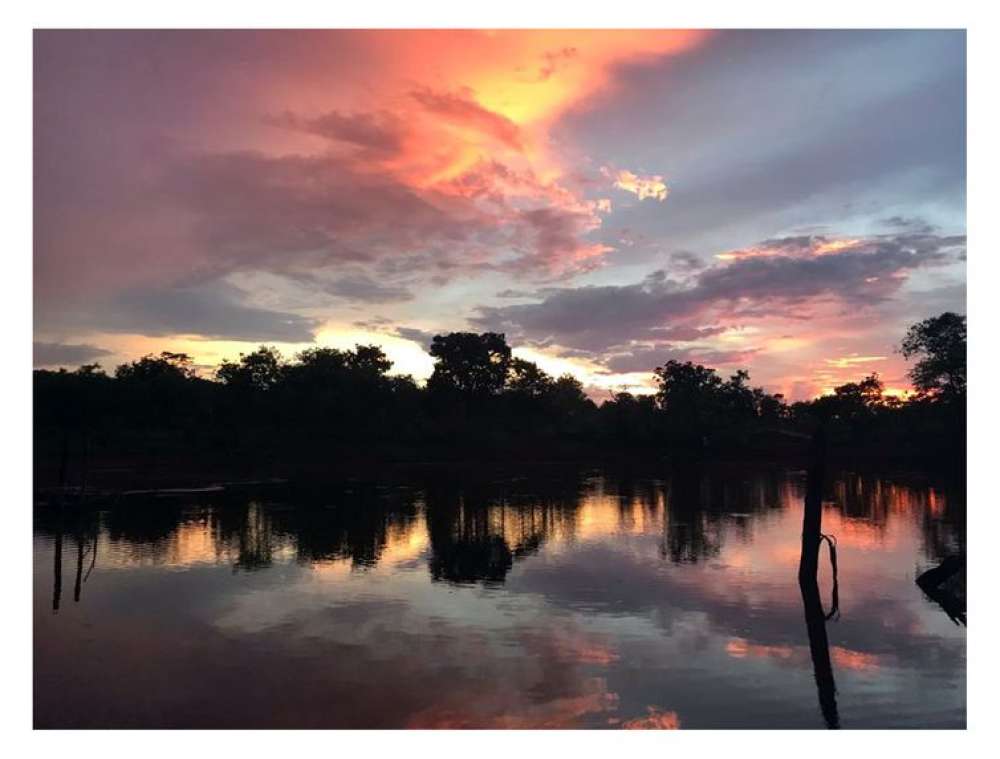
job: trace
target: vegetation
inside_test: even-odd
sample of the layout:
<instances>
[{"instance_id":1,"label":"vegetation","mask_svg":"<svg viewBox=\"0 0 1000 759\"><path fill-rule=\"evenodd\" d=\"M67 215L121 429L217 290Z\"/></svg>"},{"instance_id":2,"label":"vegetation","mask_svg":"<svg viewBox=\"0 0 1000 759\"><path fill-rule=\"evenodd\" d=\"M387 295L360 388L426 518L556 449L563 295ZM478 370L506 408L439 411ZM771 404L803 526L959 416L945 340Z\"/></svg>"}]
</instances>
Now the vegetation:
<instances>
[{"instance_id":1,"label":"vegetation","mask_svg":"<svg viewBox=\"0 0 1000 759\"><path fill-rule=\"evenodd\" d=\"M965 316L947 312L914 325L908 331L901 346L901 351L906 358L921 357L909 374L914 386L922 395L946 398L964 398L966 391L966 375L967 353Z\"/></svg>"},{"instance_id":2,"label":"vegetation","mask_svg":"<svg viewBox=\"0 0 1000 759\"><path fill-rule=\"evenodd\" d=\"M598 406L571 375L553 378L531 362L513 357L503 334L459 332L435 337L430 350L436 368L424 388L408 376L391 375L392 361L375 345L358 345L352 350L313 347L288 360L268 345L220 365L213 380L197 377L186 354L166 352L119 366L111 377L93 363L72 371L34 371L36 461L58 462L64 480L66 458L186 454L223 460L295 460L543 458L665 456L678 460L767 457L785 460L805 451L804 441L820 424L828 431L832 449L842 455L964 463L965 446L966 346L965 317L949 312L912 326L901 343L901 353L916 360L910 373L917 393L906 401L887 396L876 374L836 388L831 395L788 405L783 397L752 386L748 372L741 370L724 380L713 368L670 359L655 370L655 395L615 394Z\"/></svg>"}]
</instances>

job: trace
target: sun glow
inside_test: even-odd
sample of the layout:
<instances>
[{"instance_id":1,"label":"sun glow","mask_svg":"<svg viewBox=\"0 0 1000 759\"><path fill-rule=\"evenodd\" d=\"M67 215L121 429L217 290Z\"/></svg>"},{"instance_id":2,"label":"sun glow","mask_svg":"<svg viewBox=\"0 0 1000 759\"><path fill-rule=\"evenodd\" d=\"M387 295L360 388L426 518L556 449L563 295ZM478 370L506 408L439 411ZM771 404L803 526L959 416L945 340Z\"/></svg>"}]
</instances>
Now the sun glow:
<instances>
[{"instance_id":1,"label":"sun glow","mask_svg":"<svg viewBox=\"0 0 1000 759\"><path fill-rule=\"evenodd\" d=\"M419 344L409 339L385 333L351 327L328 326L319 332L316 339L317 345L347 350L352 349L359 344L372 344L380 346L393 363L391 374L408 374L419 380L426 380L433 372L433 359Z\"/></svg>"}]
</instances>

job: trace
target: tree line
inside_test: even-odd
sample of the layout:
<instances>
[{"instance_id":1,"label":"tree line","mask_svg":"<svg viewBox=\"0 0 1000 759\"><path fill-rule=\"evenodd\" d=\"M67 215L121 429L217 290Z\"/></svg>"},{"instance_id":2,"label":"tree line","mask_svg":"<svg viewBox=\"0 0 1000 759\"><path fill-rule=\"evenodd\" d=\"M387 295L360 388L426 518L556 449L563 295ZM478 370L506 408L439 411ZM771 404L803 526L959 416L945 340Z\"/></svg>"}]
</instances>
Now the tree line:
<instances>
[{"instance_id":1,"label":"tree line","mask_svg":"<svg viewBox=\"0 0 1000 759\"><path fill-rule=\"evenodd\" d=\"M423 387L411 377L390 374L392 363L377 345L357 345L353 350L313 347L287 359L269 345L221 364L212 379L198 377L187 354L166 352L119 365L110 376L96 363L67 371L34 371L35 460L74 456L81 448L88 456L184 453L225 458L304 457L342 461L367 457L410 459L562 458L648 454L681 460L792 456L818 424L829 428L832 446L857 456L964 460L966 373L966 317L948 312L911 326L898 348L913 363L910 374L916 393L905 400L887 396L877 374L835 388L832 394L795 404L752 384L745 369L723 378L714 368L670 359L654 370L655 394L616 392L599 404L588 398L581 383L569 374L554 378L532 362L513 356L504 334L459 332L435 336L430 346L435 369Z\"/></svg>"}]
</instances>

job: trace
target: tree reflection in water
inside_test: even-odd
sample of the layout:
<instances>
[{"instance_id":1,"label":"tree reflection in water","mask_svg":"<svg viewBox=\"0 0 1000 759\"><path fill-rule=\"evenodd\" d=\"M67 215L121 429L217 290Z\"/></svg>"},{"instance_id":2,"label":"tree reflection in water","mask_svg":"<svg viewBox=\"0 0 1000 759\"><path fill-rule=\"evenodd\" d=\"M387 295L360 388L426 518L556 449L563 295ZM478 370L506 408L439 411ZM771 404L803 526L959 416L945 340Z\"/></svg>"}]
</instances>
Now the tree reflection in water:
<instances>
[{"instance_id":1,"label":"tree reflection in water","mask_svg":"<svg viewBox=\"0 0 1000 759\"><path fill-rule=\"evenodd\" d=\"M505 691L464 718L469 726L487 725L499 713L525 719L534 703L576 703L580 683L602 682L599 707L573 717L579 723L596 722L598 713L621 711L622 722L634 723L649 703L694 727L739 721L688 696L705 669L751 692L765 676L782 688L780 708L767 700L741 715L745 725L772 716L793 727L824 724L788 683L788 667L812 668L823 721L830 727L876 721L880 713L859 717L864 689L874 682L891 684L896 661L915 671L928 644L948 654L933 666L954 676L963 649L938 641L936 630L912 624L926 618L890 575L909 572L913 561L935 562L965 536L943 521L963 510L949 492L856 475L833 477L824 508L822 471L808 475L690 468L665 476L583 470L522 477L419 473L388 484L341 482L315 487L139 500L101 509L36 509L35 534L40 566L41 645L53 678L59 678L78 641L72 621L91 615L100 632L95 645L117 646L120 639L150 641L143 666L177 677L163 661L166 637L190 635L193 652L216 631L220 614L229 621L220 641L247 643L244 652L273 650L275 679L304 658L323 656L315 635L328 636L357 655L329 659L333 674L315 686L340 698L361 669L411 666L428 676L455 677L452 708L470 696L482 668L449 660L439 641L478 647L495 642L486 663L506 669L510 651L525 659L530 685L501 681ZM827 620L836 607L818 581L822 525L839 534L849 573L851 612L832 647ZM650 666L672 674L676 687L633 671L639 645L648 651ZM899 617L891 635L875 632L884 599ZM625 634L586 634L587 624L612 618ZM570 619L584 631L547 642L547 631ZM225 681L226 668L214 670L217 653L206 653L192 679L207 670ZM43 680L42 691L54 704L73 699ZM858 585L880 575L891 583L868 595ZM899 694L913 714L934 699ZM788 584L790 568L799 563L799 595ZM805 510L802 546L796 538L804 494ZM358 725L379 716L358 706ZM708 642L693 654L685 636ZM869 666L852 668L844 653ZM67 607L70 586L80 606ZM238 702L244 695L236 688L225 697ZM805 614L809 657L801 631ZM399 725L412 717L400 706Z\"/></svg>"},{"instance_id":2,"label":"tree reflection in water","mask_svg":"<svg viewBox=\"0 0 1000 759\"><path fill-rule=\"evenodd\" d=\"M433 580L462 584L480 583L489 586L504 582L516 559L536 553L545 541L555 534L567 535L572 533L584 488L580 477L546 479L533 482L530 494L521 492L515 483L476 480L461 482L435 480L425 483L425 517L431 550L430 571Z\"/></svg>"}]
</instances>

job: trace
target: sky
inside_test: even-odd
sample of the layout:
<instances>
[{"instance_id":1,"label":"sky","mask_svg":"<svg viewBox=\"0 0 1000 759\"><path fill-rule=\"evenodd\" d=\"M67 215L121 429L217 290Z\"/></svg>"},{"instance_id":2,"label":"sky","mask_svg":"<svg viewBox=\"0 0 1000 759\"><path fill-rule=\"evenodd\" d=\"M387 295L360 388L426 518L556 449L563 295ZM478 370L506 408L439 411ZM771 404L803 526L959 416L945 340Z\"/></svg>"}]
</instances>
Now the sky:
<instances>
[{"instance_id":1,"label":"sky","mask_svg":"<svg viewBox=\"0 0 1000 759\"><path fill-rule=\"evenodd\" d=\"M204 377L221 361L269 343L289 358L306 347L379 343L394 362L394 371L425 380L434 365L426 350L434 334L463 330L504 332L517 355L579 378L597 401L621 389L650 391L652 370L669 359L694 360L727 375L746 367L754 383L798 401L877 371L892 393L909 388L899 344L908 325L946 310L966 312L966 44L964 31L421 30L46 31L34 36L34 366L116 365L162 349L189 353Z\"/></svg>"}]
</instances>

